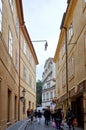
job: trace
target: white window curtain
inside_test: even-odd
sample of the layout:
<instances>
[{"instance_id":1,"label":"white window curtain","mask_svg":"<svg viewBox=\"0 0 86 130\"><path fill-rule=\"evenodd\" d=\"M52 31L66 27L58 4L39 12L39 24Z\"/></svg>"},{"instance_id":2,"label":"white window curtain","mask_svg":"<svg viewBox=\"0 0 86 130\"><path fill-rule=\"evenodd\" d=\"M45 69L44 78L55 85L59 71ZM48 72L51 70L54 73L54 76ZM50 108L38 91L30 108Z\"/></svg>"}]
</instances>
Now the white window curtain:
<instances>
[{"instance_id":1,"label":"white window curtain","mask_svg":"<svg viewBox=\"0 0 86 130\"><path fill-rule=\"evenodd\" d=\"M73 27L72 22L69 27L68 34L69 40L70 40L73 34Z\"/></svg>"},{"instance_id":2,"label":"white window curtain","mask_svg":"<svg viewBox=\"0 0 86 130\"><path fill-rule=\"evenodd\" d=\"M10 5L13 12L13 0L10 0Z\"/></svg>"},{"instance_id":3,"label":"white window curtain","mask_svg":"<svg viewBox=\"0 0 86 130\"><path fill-rule=\"evenodd\" d=\"M18 72L18 54L16 50L15 59L15 63L16 69Z\"/></svg>"},{"instance_id":4,"label":"white window curtain","mask_svg":"<svg viewBox=\"0 0 86 130\"><path fill-rule=\"evenodd\" d=\"M9 53L12 58L12 56L13 44L12 32L9 30Z\"/></svg>"},{"instance_id":5,"label":"white window curtain","mask_svg":"<svg viewBox=\"0 0 86 130\"><path fill-rule=\"evenodd\" d=\"M23 51L26 56L26 41L24 39Z\"/></svg>"},{"instance_id":6,"label":"white window curtain","mask_svg":"<svg viewBox=\"0 0 86 130\"><path fill-rule=\"evenodd\" d=\"M18 17L16 17L16 31L18 35L19 33L19 24Z\"/></svg>"},{"instance_id":7,"label":"white window curtain","mask_svg":"<svg viewBox=\"0 0 86 130\"><path fill-rule=\"evenodd\" d=\"M25 82L26 80L26 69L24 65L23 72L24 70L24 75L23 75Z\"/></svg>"}]
</instances>

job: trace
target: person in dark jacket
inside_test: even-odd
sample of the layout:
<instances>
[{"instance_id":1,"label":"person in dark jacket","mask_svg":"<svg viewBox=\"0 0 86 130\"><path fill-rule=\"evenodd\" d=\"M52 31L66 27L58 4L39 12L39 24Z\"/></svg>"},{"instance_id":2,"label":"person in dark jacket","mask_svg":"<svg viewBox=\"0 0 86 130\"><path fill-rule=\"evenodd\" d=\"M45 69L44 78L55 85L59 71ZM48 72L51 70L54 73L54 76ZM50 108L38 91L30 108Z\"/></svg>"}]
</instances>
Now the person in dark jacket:
<instances>
[{"instance_id":1,"label":"person in dark jacket","mask_svg":"<svg viewBox=\"0 0 86 130\"><path fill-rule=\"evenodd\" d=\"M28 107L27 112L27 117L29 118L30 113L30 109Z\"/></svg>"},{"instance_id":2,"label":"person in dark jacket","mask_svg":"<svg viewBox=\"0 0 86 130\"><path fill-rule=\"evenodd\" d=\"M34 115L36 120L37 120L37 116L38 114L37 110L35 110Z\"/></svg>"},{"instance_id":3,"label":"person in dark jacket","mask_svg":"<svg viewBox=\"0 0 86 130\"><path fill-rule=\"evenodd\" d=\"M33 110L32 108L30 114L31 123L32 125L34 114Z\"/></svg>"},{"instance_id":4,"label":"person in dark jacket","mask_svg":"<svg viewBox=\"0 0 86 130\"><path fill-rule=\"evenodd\" d=\"M42 115L43 114L39 111L41 110L38 110L37 114L38 120L39 125L40 124Z\"/></svg>"},{"instance_id":5,"label":"person in dark jacket","mask_svg":"<svg viewBox=\"0 0 86 130\"><path fill-rule=\"evenodd\" d=\"M70 130L71 130L71 125L73 129L74 130L73 119L74 121L75 115L72 109L68 108L67 112L66 113L66 120Z\"/></svg>"},{"instance_id":6,"label":"person in dark jacket","mask_svg":"<svg viewBox=\"0 0 86 130\"><path fill-rule=\"evenodd\" d=\"M55 112L54 119L56 124L56 128L59 130L62 128L60 127L62 120L62 116L61 109L57 109L56 114Z\"/></svg>"},{"instance_id":7,"label":"person in dark jacket","mask_svg":"<svg viewBox=\"0 0 86 130\"><path fill-rule=\"evenodd\" d=\"M46 109L44 113L45 121L45 125L49 125L48 124L50 120L50 116L51 114L49 109Z\"/></svg>"}]
</instances>

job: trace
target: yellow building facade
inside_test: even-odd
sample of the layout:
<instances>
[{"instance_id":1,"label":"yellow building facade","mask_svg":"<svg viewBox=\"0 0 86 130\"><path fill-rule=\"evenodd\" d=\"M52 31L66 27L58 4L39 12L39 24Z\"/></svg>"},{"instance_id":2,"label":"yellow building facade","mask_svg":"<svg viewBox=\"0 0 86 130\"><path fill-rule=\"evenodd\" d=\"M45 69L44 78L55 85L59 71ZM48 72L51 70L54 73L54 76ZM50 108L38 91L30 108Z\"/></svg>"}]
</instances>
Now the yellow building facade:
<instances>
[{"instance_id":1,"label":"yellow building facade","mask_svg":"<svg viewBox=\"0 0 86 130\"><path fill-rule=\"evenodd\" d=\"M4 130L10 125L14 123L15 121L20 120L27 117L27 112L26 114L27 108L34 109L35 109L36 105L36 65L38 64L38 60L33 46L29 35L26 27L24 23L23 13L22 0L14 0L16 1L10 0L0 0L0 130ZM24 93L22 93L23 91L25 92L25 95L23 95ZM22 98L23 96L23 100L21 100Z\"/></svg>"},{"instance_id":2,"label":"yellow building facade","mask_svg":"<svg viewBox=\"0 0 86 130\"><path fill-rule=\"evenodd\" d=\"M55 54L54 59L54 60L56 64L56 83L57 93L57 97L56 104L57 102L57 107L62 107L66 116L66 108L70 106L74 111L78 121L78 126L84 128L84 130L86 129L86 1L84 0L68 0L68 5L65 13L64 13L61 25L61 30L58 43Z\"/></svg>"}]
</instances>

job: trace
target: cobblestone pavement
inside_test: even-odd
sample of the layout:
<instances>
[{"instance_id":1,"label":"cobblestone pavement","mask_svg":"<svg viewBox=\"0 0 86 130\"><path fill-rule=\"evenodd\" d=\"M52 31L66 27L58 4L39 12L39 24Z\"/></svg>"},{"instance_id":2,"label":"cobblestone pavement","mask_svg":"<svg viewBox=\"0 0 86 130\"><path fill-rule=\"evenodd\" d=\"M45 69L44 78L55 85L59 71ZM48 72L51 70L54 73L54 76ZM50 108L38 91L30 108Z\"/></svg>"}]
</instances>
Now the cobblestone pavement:
<instances>
[{"instance_id":1,"label":"cobblestone pavement","mask_svg":"<svg viewBox=\"0 0 86 130\"><path fill-rule=\"evenodd\" d=\"M6 130L24 130L28 122L28 120L21 120L23 121L18 121L12 125L7 128Z\"/></svg>"},{"instance_id":2,"label":"cobblestone pavement","mask_svg":"<svg viewBox=\"0 0 86 130\"><path fill-rule=\"evenodd\" d=\"M19 121L8 128L5 130L56 130L56 129L52 127L52 121L50 122L48 126L46 126L44 122L44 118L42 118L40 125L37 121L33 121L31 124L31 121L26 119L26 120ZM69 130L69 129L66 125L66 123L63 127L63 130ZM75 128L75 130L84 130L80 128L79 128ZM71 128L71 130L72 130L72 129Z\"/></svg>"},{"instance_id":3,"label":"cobblestone pavement","mask_svg":"<svg viewBox=\"0 0 86 130\"><path fill-rule=\"evenodd\" d=\"M25 129L26 130L54 130L56 129L52 128L51 122L47 127L44 123L44 120L42 119L40 124L36 121L34 121L31 125L31 122L28 123Z\"/></svg>"},{"instance_id":4,"label":"cobblestone pavement","mask_svg":"<svg viewBox=\"0 0 86 130\"><path fill-rule=\"evenodd\" d=\"M56 129L52 127L52 121L50 122L48 126L46 126L44 122L44 118L43 117L40 124L36 121L34 121L31 125L31 122L28 122L26 127L25 130L56 130ZM65 123L63 127L62 126L63 130L69 130L69 129L66 125ZM84 130L80 128L79 128L75 128L75 130ZM71 130L72 130L72 129L71 128Z\"/></svg>"}]
</instances>

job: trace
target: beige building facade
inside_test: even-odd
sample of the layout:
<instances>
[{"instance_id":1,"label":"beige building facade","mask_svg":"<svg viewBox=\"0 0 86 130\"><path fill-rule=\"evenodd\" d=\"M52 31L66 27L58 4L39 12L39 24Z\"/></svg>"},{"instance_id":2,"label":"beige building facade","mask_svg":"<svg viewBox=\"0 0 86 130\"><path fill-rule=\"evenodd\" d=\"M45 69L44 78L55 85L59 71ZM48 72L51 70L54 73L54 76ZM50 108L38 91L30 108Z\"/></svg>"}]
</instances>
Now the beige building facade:
<instances>
[{"instance_id":1,"label":"beige building facade","mask_svg":"<svg viewBox=\"0 0 86 130\"><path fill-rule=\"evenodd\" d=\"M20 120L27 117L26 113L27 109L27 108L34 109L35 109L36 105L36 66L38 63L37 57L33 46L29 35L26 27L24 23L23 13L22 0L0 0L0 130L4 130L11 124L15 123L15 121ZM25 96L24 93L21 92L25 92Z\"/></svg>"},{"instance_id":2,"label":"beige building facade","mask_svg":"<svg viewBox=\"0 0 86 130\"><path fill-rule=\"evenodd\" d=\"M54 60L56 64L56 83L57 93L57 97L56 104L57 102L57 107L62 107L66 115L66 108L70 106L74 111L78 121L78 126L84 128L84 130L86 129L86 1L84 0L68 0L68 5L65 13L64 13L61 25L61 30L58 43L55 54L54 59Z\"/></svg>"}]
</instances>

